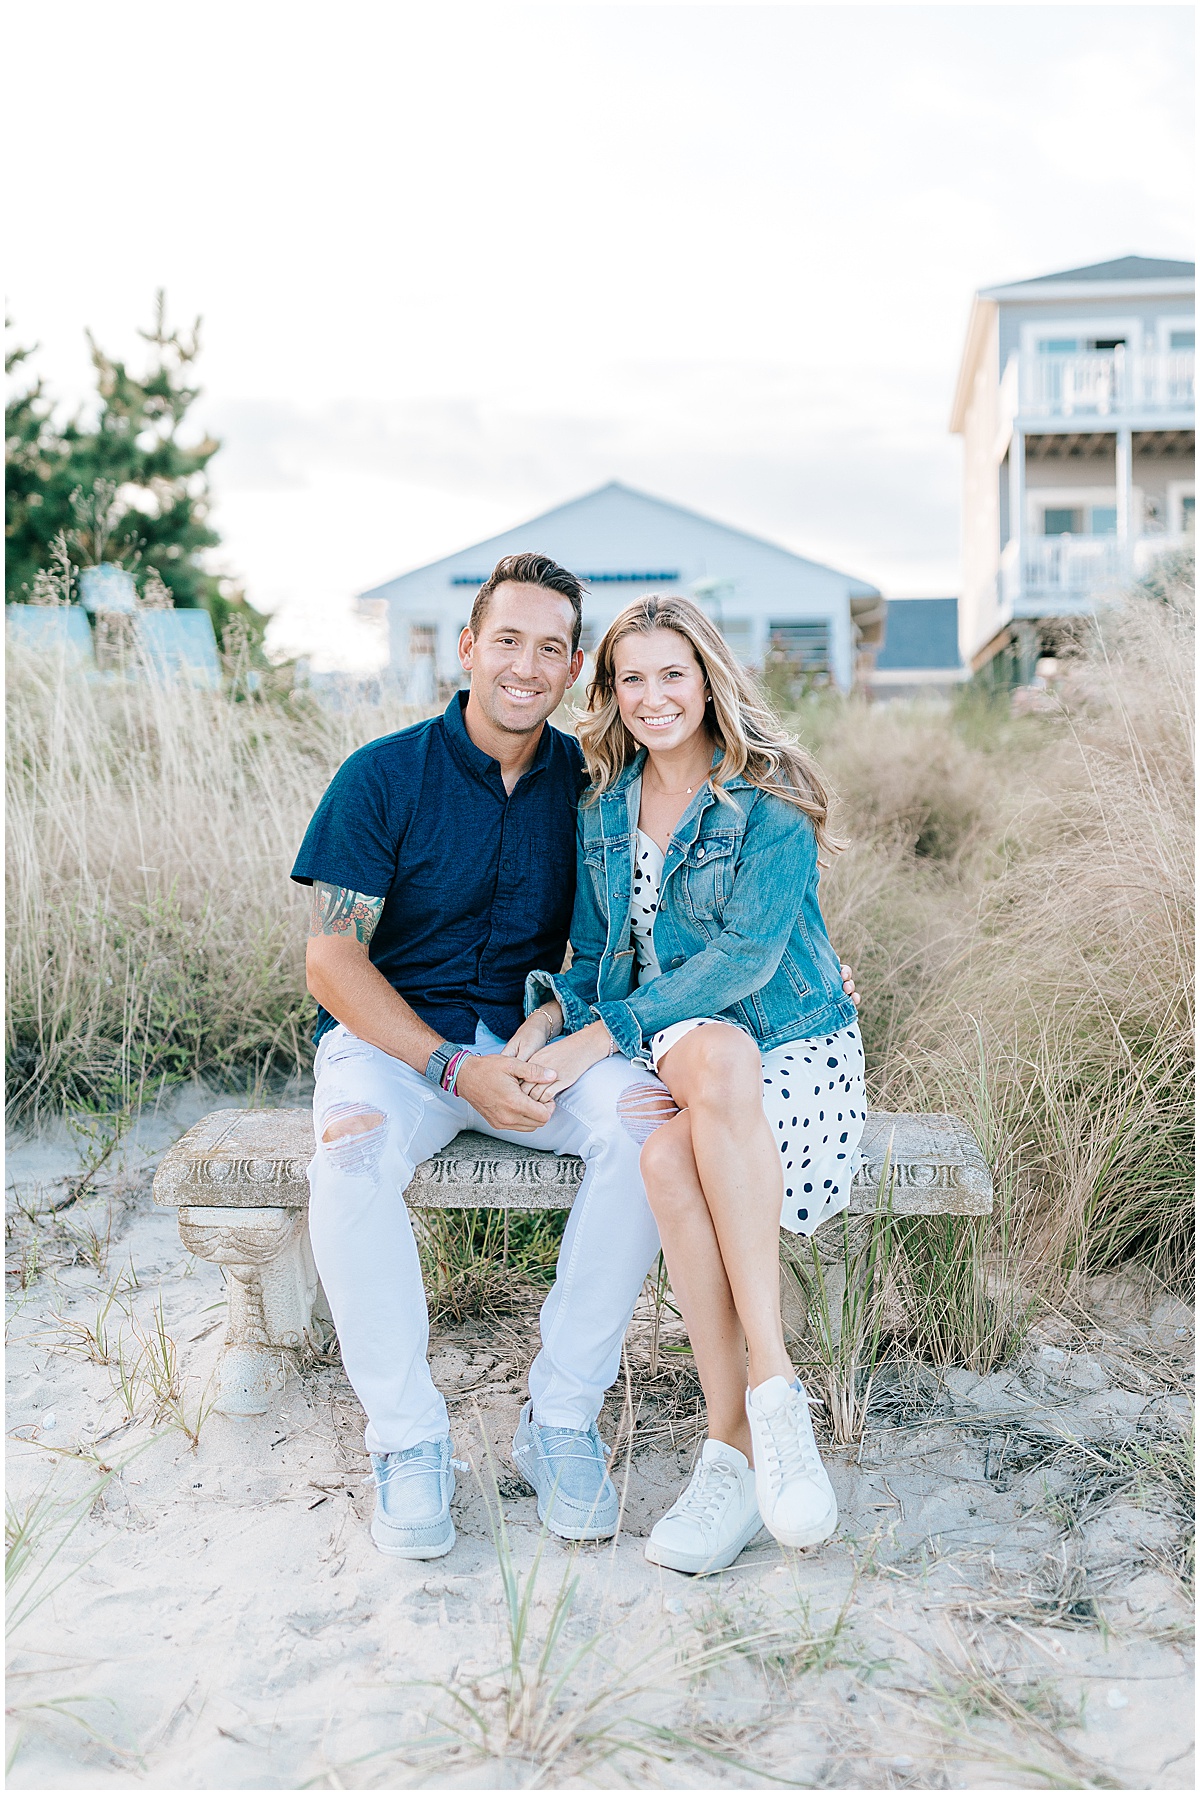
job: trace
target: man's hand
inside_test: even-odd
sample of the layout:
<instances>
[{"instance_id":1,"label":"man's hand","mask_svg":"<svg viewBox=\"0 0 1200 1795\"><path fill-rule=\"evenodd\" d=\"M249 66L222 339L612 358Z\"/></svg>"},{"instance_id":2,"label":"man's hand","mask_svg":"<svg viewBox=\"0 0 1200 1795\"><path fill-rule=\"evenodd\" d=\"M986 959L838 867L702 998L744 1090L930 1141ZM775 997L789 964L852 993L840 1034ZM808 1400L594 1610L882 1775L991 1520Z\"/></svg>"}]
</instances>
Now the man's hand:
<instances>
[{"instance_id":1,"label":"man's hand","mask_svg":"<svg viewBox=\"0 0 1200 1795\"><path fill-rule=\"evenodd\" d=\"M519 1027L503 1048L503 1054L524 1061L544 1047L561 1032L563 1024L562 1010L557 1000L550 1000L532 1013Z\"/></svg>"},{"instance_id":2,"label":"man's hand","mask_svg":"<svg viewBox=\"0 0 1200 1795\"><path fill-rule=\"evenodd\" d=\"M536 1097L529 1092L529 1069L527 1063L502 1054L469 1055L460 1062L454 1090L495 1127L518 1132L534 1132L550 1120L554 1112L554 1101L546 1094L551 1087L556 1087L557 1075L551 1068L539 1075L538 1087L540 1095Z\"/></svg>"},{"instance_id":3,"label":"man's hand","mask_svg":"<svg viewBox=\"0 0 1200 1795\"><path fill-rule=\"evenodd\" d=\"M845 995L851 999L857 1009L860 1005L861 999L856 990L852 969L848 964L842 963L840 967L843 988Z\"/></svg>"}]
</instances>

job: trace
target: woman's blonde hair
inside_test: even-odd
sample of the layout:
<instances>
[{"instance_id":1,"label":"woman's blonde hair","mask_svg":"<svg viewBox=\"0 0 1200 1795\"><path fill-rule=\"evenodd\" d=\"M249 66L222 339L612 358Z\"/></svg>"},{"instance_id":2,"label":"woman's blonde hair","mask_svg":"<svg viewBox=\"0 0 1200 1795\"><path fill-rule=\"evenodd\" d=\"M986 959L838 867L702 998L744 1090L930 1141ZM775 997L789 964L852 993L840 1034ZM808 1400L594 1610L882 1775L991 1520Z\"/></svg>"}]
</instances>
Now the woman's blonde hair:
<instances>
[{"instance_id":1,"label":"woman's blonde hair","mask_svg":"<svg viewBox=\"0 0 1200 1795\"><path fill-rule=\"evenodd\" d=\"M829 795L815 764L785 731L750 675L739 664L715 626L693 602L682 596L650 594L628 605L609 626L595 651L595 674L587 690L588 707L578 724L578 735L592 780L591 802L611 786L640 748L622 721L615 693L615 649L625 637L666 629L685 637L694 651L712 699L707 725L723 757L710 774L716 797L725 802L734 802L721 788L735 776L800 808L812 820L819 848L830 853L839 847L827 834Z\"/></svg>"}]
</instances>

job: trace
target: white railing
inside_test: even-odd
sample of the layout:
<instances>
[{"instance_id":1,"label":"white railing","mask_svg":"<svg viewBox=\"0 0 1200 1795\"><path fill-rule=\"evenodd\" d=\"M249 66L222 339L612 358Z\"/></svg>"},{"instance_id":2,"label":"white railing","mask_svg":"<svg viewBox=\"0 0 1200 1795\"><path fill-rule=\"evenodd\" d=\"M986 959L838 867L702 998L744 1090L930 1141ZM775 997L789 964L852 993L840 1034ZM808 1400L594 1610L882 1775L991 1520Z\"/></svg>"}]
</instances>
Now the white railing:
<instances>
[{"instance_id":1,"label":"white railing","mask_svg":"<svg viewBox=\"0 0 1200 1795\"><path fill-rule=\"evenodd\" d=\"M1163 533L1136 538L1131 545L1131 565L1134 576L1139 577L1148 571L1156 561L1168 554L1172 554L1187 548L1194 549L1195 535L1191 532L1174 534Z\"/></svg>"},{"instance_id":2,"label":"white railing","mask_svg":"<svg viewBox=\"0 0 1200 1795\"><path fill-rule=\"evenodd\" d=\"M1034 604L1040 607L1063 603L1073 607L1119 587L1145 573L1157 559L1194 541L1192 536L1162 534L1138 537L1126 549L1116 538L1079 535L1027 538L1022 546L1011 540L1001 554L999 572L1002 601L1011 614Z\"/></svg>"},{"instance_id":3,"label":"white railing","mask_svg":"<svg viewBox=\"0 0 1200 1795\"><path fill-rule=\"evenodd\" d=\"M1021 359L1021 409L1022 415L1085 419L1115 417L1128 413L1153 412L1185 414L1194 411L1194 375L1195 355L1193 350L1154 351L1133 356L1122 347L1110 352L1024 355Z\"/></svg>"}]
</instances>

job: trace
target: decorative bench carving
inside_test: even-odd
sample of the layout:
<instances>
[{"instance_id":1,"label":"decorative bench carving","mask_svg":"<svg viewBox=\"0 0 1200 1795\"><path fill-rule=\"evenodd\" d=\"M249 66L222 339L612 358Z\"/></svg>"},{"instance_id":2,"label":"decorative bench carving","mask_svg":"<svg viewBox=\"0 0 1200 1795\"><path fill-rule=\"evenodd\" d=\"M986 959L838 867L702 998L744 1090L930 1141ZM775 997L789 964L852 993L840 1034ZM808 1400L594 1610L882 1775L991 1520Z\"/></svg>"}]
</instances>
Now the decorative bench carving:
<instances>
[{"instance_id":1,"label":"decorative bench carving","mask_svg":"<svg viewBox=\"0 0 1200 1795\"><path fill-rule=\"evenodd\" d=\"M272 1395L283 1386L297 1350L327 1342L332 1326L318 1282L307 1233L307 1167L316 1149L310 1110L225 1110L211 1113L187 1131L165 1156L154 1179L154 1201L177 1210L181 1236L189 1251L223 1266L229 1316L219 1372L218 1410L243 1417L267 1412ZM868 1219L876 1210L878 1189L890 1147L892 1210L897 1217L930 1214L987 1215L992 1207L992 1174L966 1124L951 1115L870 1114L851 1195L850 1216ZM404 1196L411 1208L495 1207L528 1210L569 1208L582 1181L582 1161L465 1132L418 1168ZM842 1231L828 1226L814 1237L831 1286L844 1255Z\"/></svg>"}]
</instances>

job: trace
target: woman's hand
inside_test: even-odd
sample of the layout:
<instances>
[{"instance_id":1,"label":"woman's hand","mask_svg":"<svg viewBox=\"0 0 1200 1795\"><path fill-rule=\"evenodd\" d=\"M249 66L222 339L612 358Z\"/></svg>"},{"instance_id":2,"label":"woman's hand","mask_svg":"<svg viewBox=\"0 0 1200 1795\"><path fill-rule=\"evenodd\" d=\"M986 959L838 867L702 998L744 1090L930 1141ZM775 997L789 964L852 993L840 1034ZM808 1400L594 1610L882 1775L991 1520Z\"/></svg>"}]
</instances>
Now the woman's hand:
<instances>
[{"instance_id":1,"label":"woman's hand","mask_svg":"<svg viewBox=\"0 0 1200 1795\"><path fill-rule=\"evenodd\" d=\"M860 1005L861 999L857 992L851 967L845 963L841 963L840 968L842 979L843 990L846 996L850 998L857 1009Z\"/></svg>"},{"instance_id":2,"label":"woman's hand","mask_svg":"<svg viewBox=\"0 0 1200 1795\"><path fill-rule=\"evenodd\" d=\"M528 1060L529 1082L526 1088L534 1101L545 1101L544 1088L536 1083L537 1068L543 1068L558 1074L551 1087L555 1097L575 1082L592 1066L610 1055L613 1050L612 1038L604 1024L598 1020L575 1033L557 1040L533 1054Z\"/></svg>"},{"instance_id":3,"label":"woman's hand","mask_svg":"<svg viewBox=\"0 0 1200 1795\"><path fill-rule=\"evenodd\" d=\"M522 1024L502 1049L503 1054L525 1062L563 1031L563 1013L560 1005L556 999L550 999L531 1014Z\"/></svg>"}]
</instances>

